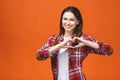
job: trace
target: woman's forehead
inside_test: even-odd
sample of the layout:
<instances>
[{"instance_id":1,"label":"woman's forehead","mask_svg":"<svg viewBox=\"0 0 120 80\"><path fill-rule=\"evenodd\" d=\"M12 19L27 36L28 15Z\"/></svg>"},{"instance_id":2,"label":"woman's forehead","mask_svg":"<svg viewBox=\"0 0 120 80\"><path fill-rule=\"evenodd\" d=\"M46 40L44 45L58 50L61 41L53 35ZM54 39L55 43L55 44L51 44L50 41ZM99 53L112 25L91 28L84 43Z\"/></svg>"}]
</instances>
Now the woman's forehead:
<instances>
[{"instance_id":1,"label":"woman's forehead","mask_svg":"<svg viewBox=\"0 0 120 80\"><path fill-rule=\"evenodd\" d=\"M72 12L65 12L63 15L63 17L70 18L76 18Z\"/></svg>"}]
</instances>

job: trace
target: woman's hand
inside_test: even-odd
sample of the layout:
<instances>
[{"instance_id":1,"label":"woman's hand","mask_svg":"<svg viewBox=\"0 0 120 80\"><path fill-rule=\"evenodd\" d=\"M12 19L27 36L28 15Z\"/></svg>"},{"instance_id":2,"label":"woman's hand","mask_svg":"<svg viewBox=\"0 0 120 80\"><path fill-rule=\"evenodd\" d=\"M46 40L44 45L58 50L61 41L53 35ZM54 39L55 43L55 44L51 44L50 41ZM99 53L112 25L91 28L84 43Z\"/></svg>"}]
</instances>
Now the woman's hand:
<instances>
[{"instance_id":1,"label":"woman's hand","mask_svg":"<svg viewBox=\"0 0 120 80\"><path fill-rule=\"evenodd\" d=\"M68 39L64 40L65 41L58 43L60 44L56 44L55 46L50 47L49 52L50 55L54 54L53 53L61 48L73 48L73 46L69 45L69 41L70 42L74 41L71 39Z\"/></svg>"},{"instance_id":2,"label":"woman's hand","mask_svg":"<svg viewBox=\"0 0 120 80\"><path fill-rule=\"evenodd\" d=\"M83 39L78 37L74 37L73 39L73 43L72 44L74 48L85 46L86 46L86 44L83 40Z\"/></svg>"},{"instance_id":3,"label":"woman's hand","mask_svg":"<svg viewBox=\"0 0 120 80\"><path fill-rule=\"evenodd\" d=\"M99 45L95 42L89 41L82 38L76 37L74 37L73 40L75 42L77 42L77 45L74 46L74 48L85 46L87 46L97 49L99 48Z\"/></svg>"},{"instance_id":4,"label":"woman's hand","mask_svg":"<svg viewBox=\"0 0 120 80\"><path fill-rule=\"evenodd\" d=\"M57 45L61 48L73 48L73 46L69 44L74 41L72 40L74 39L67 39Z\"/></svg>"}]
</instances>

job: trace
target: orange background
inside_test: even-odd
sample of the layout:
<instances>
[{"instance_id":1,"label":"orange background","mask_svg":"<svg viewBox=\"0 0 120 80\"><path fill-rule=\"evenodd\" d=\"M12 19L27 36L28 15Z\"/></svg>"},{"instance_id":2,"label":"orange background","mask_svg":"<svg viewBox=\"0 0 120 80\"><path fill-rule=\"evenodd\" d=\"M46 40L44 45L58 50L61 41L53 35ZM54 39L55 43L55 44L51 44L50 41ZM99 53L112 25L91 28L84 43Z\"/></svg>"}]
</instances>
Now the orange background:
<instances>
[{"instance_id":1,"label":"orange background","mask_svg":"<svg viewBox=\"0 0 120 80\"><path fill-rule=\"evenodd\" d=\"M62 10L66 7L70 5L72 5L78 7L81 11L83 18L84 24L83 29L84 33L85 33L95 38L100 41L103 41L108 43L112 46L114 50L113 55L107 57L99 55L92 54L90 55L84 60L83 65L83 70L88 80L120 80L120 47L119 49L120 43L120 21L120 0L1 0L0 3L0 80L52 80L52 75L50 62L50 58L44 61L37 61L35 57L36 53L36 52L47 40L52 34L55 34L59 32L59 21Z\"/></svg>"}]
</instances>

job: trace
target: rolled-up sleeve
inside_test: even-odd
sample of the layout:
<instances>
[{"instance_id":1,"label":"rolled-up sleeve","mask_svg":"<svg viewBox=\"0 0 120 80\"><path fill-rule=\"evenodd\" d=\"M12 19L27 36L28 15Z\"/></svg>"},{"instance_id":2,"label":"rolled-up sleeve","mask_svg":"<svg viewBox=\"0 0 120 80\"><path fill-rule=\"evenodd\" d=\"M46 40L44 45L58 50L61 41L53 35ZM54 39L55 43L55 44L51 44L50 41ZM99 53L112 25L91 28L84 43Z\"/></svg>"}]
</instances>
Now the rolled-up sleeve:
<instances>
[{"instance_id":1,"label":"rolled-up sleeve","mask_svg":"<svg viewBox=\"0 0 120 80\"><path fill-rule=\"evenodd\" d=\"M36 59L39 60L44 60L48 58L49 58L49 49L52 44L54 36L50 37L46 43L42 48L38 49L36 56Z\"/></svg>"},{"instance_id":2,"label":"rolled-up sleeve","mask_svg":"<svg viewBox=\"0 0 120 80\"><path fill-rule=\"evenodd\" d=\"M98 49L93 49L93 52L105 55L108 56L106 55L111 55L112 53L112 49L110 45L106 43L102 42L98 42L96 43L100 46L99 47Z\"/></svg>"},{"instance_id":3,"label":"rolled-up sleeve","mask_svg":"<svg viewBox=\"0 0 120 80\"><path fill-rule=\"evenodd\" d=\"M38 50L36 56L37 60L44 60L48 58L49 56L49 49L48 51L49 47L50 46L45 46L47 45L44 46L40 49Z\"/></svg>"},{"instance_id":4,"label":"rolled-up sleeve","mask_svg":"<svg viewBox=\"0 0 120 80\"><path fill-rule=\"evenodd\" d=\"M109 44L107 43L103 43L105 42L98 41L95 39L89 36L88 38L87 36L87 40L89 40L93 42L95 42L100 46L98 47L100 48L96 49L89 47L88 47L85 49L89 52L87 53L95 53L103 55L106 55L107 56L112 54L113 50Z\"/></svg>"}]
</instances>

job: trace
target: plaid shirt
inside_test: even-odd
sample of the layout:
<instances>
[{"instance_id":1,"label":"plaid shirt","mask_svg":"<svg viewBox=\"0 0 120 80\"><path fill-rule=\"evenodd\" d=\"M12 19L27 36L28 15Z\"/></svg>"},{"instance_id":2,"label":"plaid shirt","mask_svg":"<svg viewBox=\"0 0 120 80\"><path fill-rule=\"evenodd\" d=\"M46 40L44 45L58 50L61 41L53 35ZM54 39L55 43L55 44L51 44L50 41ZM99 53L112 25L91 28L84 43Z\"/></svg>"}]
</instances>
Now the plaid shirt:
<instances>
[{"instance_id":1,"label":"plaid shirt","mask_svg":"<svg viewBox=\"0 0 120 80\"><path fill-rule=\"evenodd\" d=\"M72 80L85 80L85 78L84 74L83 74L81 69L82 65L82 61L86 58L89 53L94 53L104 55L108 55L110 51L111 47L107 44L96 40L90 36L83 34L82 34L81 38L82 37L87 40L98 43L99 47L100 48L96 49L86 46L81 47L77 48L74 49L74 52L76 53L71 54L73 53L68 53L69 55L69 79ZM53 79L56 80L57 80L58 76L58 60L57 56L59 52L59 50L55 52L50 56L49 53L48 49L52 46L54 40L56 39L57 35L53 35L55 36L50 37L47 42L42 48L38 50L37 55L37 59L40 60L44 60L48 58L49 57L51 57L51 62L53 75ZM61 36L59 41L58 43L62 42L63 41L63 37L65 36Z\"/></svg>"}]
</instances>

